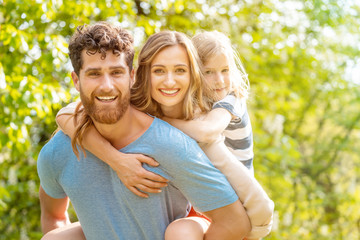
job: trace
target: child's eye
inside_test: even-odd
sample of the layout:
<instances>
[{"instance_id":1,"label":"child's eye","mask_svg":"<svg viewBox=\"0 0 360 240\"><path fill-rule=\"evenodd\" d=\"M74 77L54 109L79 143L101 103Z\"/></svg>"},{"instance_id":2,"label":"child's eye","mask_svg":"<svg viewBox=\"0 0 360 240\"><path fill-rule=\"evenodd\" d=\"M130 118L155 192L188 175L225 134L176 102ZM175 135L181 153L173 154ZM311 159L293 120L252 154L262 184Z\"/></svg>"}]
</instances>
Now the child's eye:
<instances>
[{"instance_id":1,"label":"child's eye","mask_svg":"<svg viewBox=\"0 0 360 240\"><path fill-rule=\"evenodd\" d=\"M229 69L227 68L225 69L223 69L222 72L225 73L229 72Z\"/></svg>"}]
</instances>

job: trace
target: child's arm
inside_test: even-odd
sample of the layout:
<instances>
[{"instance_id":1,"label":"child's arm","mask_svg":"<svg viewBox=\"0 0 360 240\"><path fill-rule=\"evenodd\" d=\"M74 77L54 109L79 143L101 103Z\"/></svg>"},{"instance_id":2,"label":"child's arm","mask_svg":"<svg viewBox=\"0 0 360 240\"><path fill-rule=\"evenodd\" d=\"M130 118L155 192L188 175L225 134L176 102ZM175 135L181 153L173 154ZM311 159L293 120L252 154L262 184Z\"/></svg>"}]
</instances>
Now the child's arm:
<instances>
[{"instance_id":1,"label":"child's arm","mask_svg":"<svg viewBox=\"0 0 360 240\"><path fill-rule=\"evenodd\" d=\"M224 174L235 191L246 210L248 216L252 225L252 229L250 233L247 237L247 239L256 239L264 237L270 233L272 226L274 203L268 196L262 187L255 178L251 176L250 172L229 150L224 143L222 138L210 144L205 144L201 146L203 150L215 167L219 169Z\"/></svg>"},{"instance_id":2,"label":"child's arm","mask_svg":"<svg viewBox=\"0 0 360 240\"><path fill-rule=\"evenodd\" d=\"M210 143L216 140L219 136L229 124L232 118L232 114L227 110L223 108L215 108L200 118L193 120L183 120L163 117L163 119L175 127L179 129L192 138L199 142L206 143Z\"/></svg>"},{"instance_id":3,"label":"child's arm","mask_svg":"<svg viewBox=\"0 0 360 240\"><path fill-rule=\"evenodd\" d=\"M148 197L148 194L143 192L156 193L161 192L160 188L167 186L168 180L152 172L146 170L142 167L142 163L146 163L152 166L158 166L158 163L153 159L147 156L140 154L126 154L122 153L113 147L106 139L101 136L94 126L93 126L85 133L83 143L84 147L100 159L109 165L116 173L125 186L133 193L141 197ZM58 125L64 132L66 134L72 138L75 131L75 127L72 115L68 115L71 111L61 111L56 118Z\"/></svg>"}]
</instances>

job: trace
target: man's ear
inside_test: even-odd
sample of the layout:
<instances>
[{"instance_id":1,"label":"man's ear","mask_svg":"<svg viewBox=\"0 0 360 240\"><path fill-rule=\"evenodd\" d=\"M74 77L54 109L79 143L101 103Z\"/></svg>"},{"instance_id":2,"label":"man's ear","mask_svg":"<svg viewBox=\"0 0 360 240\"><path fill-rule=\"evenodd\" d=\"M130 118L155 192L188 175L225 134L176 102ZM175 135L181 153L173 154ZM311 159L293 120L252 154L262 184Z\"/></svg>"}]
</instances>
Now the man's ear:
<instances>
[{"instance_id":1,"label":"man's ear","mask_svg":"<svg viewBox=\"0 0 360 240\"><path fill-rule=\"evenodd\" d=\"M130 73L130 87L132 87L135 82L135 71L133 68L132 71Z\"/></svg>"},{"instance_id":2,"label":"man's ear","mask_svg":"<svg viewBox=\"0 0 360 240\"><path fill-rule=\"evenodd\" d=\"M74 85L78 92L79 90L80 92L80 84L79 79L76 73L73 71L71 74Z\"/></svg>"}]
</instances>

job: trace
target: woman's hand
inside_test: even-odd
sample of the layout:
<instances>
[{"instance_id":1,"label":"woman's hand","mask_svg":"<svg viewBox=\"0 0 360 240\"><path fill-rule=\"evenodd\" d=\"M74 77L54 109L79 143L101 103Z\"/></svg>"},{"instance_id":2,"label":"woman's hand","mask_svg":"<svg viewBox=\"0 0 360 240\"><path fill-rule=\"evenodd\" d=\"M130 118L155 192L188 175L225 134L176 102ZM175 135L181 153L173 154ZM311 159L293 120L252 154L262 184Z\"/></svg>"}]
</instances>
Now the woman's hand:
<instances>
[{"instance_id":1,"label":"woman's hand","mask_svg":"<svg viewBox=\"0 0 360 240\"><path fill-rule=\"evenodd\" d=\"M117 160L112 162L111 166L117 174L119 178L126 187L133 193L138 196L146 198L149 196L144 192L151 193L160 193L162 187L166 187L168 180L160 175L154 173L143 168L142 163L146 163L151 166L155 167L160 164L150 157L140 154L126 154L118 152Z\"/></svg>"}]
</instances>

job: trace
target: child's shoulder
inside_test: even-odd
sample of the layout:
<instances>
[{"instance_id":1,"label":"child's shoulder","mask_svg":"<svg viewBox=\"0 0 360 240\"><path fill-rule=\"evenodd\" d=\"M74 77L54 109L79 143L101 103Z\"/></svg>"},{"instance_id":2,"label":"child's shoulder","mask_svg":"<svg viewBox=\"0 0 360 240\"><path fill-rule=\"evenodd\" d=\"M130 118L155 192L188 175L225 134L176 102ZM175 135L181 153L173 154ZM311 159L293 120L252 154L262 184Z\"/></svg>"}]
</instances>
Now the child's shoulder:
<instances>
[{"instance_id":1,"label":"child's shoulder","mask_svg":"<svg viewBox=\"0 0 360 240\"><path fill-rule=\"evenodd\" d=\"M236 97L234 93L230 93L222 99L217 102L214 103L213 108L213 109L218 108L223 108L227 110L233 115L237 118L241 118L247 111L246 100L247 99L243 98Z\"/></svg>"}]
</instances>

